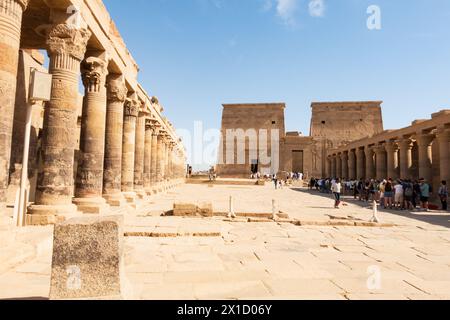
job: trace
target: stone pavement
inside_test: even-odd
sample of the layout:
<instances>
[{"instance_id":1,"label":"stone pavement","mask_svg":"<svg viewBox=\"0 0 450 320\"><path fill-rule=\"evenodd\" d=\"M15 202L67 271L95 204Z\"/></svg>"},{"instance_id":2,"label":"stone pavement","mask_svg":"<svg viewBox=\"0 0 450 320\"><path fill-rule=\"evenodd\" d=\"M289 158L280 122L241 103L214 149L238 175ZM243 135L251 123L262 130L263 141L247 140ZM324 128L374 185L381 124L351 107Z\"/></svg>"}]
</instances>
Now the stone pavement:
<instances>
[{"instance_id":1,"label":"stone pavement","mask_svg":"<svg viewBox=\"0 0 450 320\"><path fill-rule=\"evenodd\" d=\"M228 197L233 195L237 212L270 212L272 198L276 199L280 209L294 219L326 222L333 216L368 221L371 216L371 210L351 201L340 210L334 210L332 198L310 193L304 189L274 191L271 186L222 186L184 185L167 193L155 196L136 213L126 212L126 231L132 235L141 232L143 237L125 237L125 283L124 298L129 299L377 299L450 299L450 241L449 214L437 213L425 214L419 213L379 212L382 221L397 225L393 227L299 226L289 223L266 223L230 222L222 217L204 218L160 217L161 213L171 209L174 201L200 202L211 201L216 211L227 211ZM52 227L29 227L13 232L3 225L0 229L0 239L7 249L0 252L0 298L48 298L50 280ZM159 237L151 237L152 232Z\"/></svg>"}]
</instances>

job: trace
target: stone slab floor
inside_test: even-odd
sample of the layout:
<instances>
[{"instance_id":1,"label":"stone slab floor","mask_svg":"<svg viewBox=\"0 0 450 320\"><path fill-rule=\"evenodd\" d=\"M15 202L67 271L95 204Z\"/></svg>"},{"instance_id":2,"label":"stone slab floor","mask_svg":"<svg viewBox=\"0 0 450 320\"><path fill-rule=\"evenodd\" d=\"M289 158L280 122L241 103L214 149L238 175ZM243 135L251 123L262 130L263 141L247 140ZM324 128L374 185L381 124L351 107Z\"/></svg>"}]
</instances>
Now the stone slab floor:
<instances>
[{"instance_id":1,"label":"stone slab floor","mask_svg":"<svg viewBox=\"0 0 450 320\"><path fill-rule=\"evenodd\" d=\"M334 216L368 221L371 216L371 209L349 199L346 206L339 210L333 209L333 202L330 197L311 193L304 189L285 189L276 191L270 186L222 186L184 185L165 194L155 196L135 213L126 212L126 230L165 233L169 234L220 233L217 237L172 237L165 238L125 237L125 256L124 297L128 299L318 299L450 299L450 226L448 213L421 213L379 212L383 222L395 224L395 227L358 227L298 226L288 223L263 223L231 222L219 217L202 219L196 218L160 217L161 212L171 209L174 201L189 202L212 201L216 211L227 211L228 196L235 197L236 212L271 212L271 199L276 199L280 210L299 220L325 222ZM13 229L4 223L0 228L0 299L35 298L47 298L49 290L51 259L52 227Z\"/></svg>"}]
</instances>

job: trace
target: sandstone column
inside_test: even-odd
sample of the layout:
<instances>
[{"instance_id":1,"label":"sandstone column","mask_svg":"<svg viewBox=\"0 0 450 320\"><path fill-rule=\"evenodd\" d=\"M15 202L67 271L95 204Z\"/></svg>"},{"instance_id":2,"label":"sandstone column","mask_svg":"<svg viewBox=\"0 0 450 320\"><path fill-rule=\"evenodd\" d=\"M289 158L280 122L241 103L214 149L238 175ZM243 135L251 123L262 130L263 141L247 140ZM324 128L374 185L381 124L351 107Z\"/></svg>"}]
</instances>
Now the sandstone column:
<instances>
[{"instance_id":1,"label":"sandstone column","mask_svg":"<svg viewBox=\"0 0 450 320\"><path fill-rule=\"evenodd\" d=\"M356 166L357 170L356 175L356 179L358 180L365 177L367 174L365 165L366 161L365 156L365 149L363 148L358 148L356 152ZM369 158L371 152L367 150L367 153L369 154Z\"/></svg>"},{"instance_id":2,"label":"sandstone column","mask_svg":"<svg viewBox=\"0 0 450 320\"><path fill-rule=\"evenodd\" d=\"M44 117L44 130L42 147L43 165L42 170L39 174L36 195L36 205L32 206L30 213L27 217L27 224L49 224L64 220L64 216L73 214L77 212L77 208L72 202L74 181L73 177L74 167L74 150L76 146L77 133L78 90L80 71L80 63L85 54L87 43L91 35L90 31L65 24L51 26L48 32L47 44L50 57L49 70L53 76L51 100L47 104Z\"/></svg>"},{"instance_id":3,"label":"sandstone column","mask_svg":"<svg viewBox=\"0 0 450 320\"><path fill-rule=\"evenodd\" d=\"M156 167L157 177L157 181L160 188L164 178L164 137L161 131L158 135L157 140L157 163Z\"/></svg>"},{"instance_id":4,"label":"sandstone column","mask_svg":"<svg viewBox=\"0 0 450 320\"><path fill-rule=\"evenodd\" d=\"M430 183L432 182L432 150L431 146L435 136L431 134L417 134L417 139L419 158L419 176L425 180Z\"/></svg>"},{"instance_id":5,"label":"sandstone column","mask_svg":"<svg viewBox=\"0 0 450 320\"><path fill-rule=\"evenodd\" d=\"M82 75L85 92L83 103L80 144L80 155L76 183L74 204L78 206L78 211L94 214L104 214L110 209L105 200L102 196L103 192L103 177L105 138L106 110L106 102L107 98L106 87L107 63L103 60L95 57L88 57L82 64Z\"/></svg>"},{"instance_id":6,"label":"sandstone column","mask_svg":"<svg viewBox=\"0 0 450 320\"><path fill-rule=\"evenodd\" d=\"M440 180L450 183L450 130L446 129L440 129L437 134L437 140L439 144L440 164Z\"/></svg>"},{"instance_id":7,"label":"sandstone column","mask_svg":"<svg viewBox=\"0 0 450 320\"><path fill-rule=\"evenodd\" d=\"M8 187L9 171L13 125L13 120L15 104L18 64L21 33L22 15L27 6L29 0L0 0L0 214L4 212L6 200L6 191Z\"/></svg>"},{"instance_id":8,"label":"sandstone column","mask_svg":"<svg viewBox=\"0 0 450 320\"><path fill-rule=\"evenodd\" d=\"M350 180L354 180L357 178L356 161L356 157L355 150L350 150L348 156L348 162L349 166L348 169L349 173L348 177Z\"/></svg>"},{"instance_id":9,"label":"sandstone column","mask_svg":"<svg viewBox=\"0 0 450 320\"><path fill-rule=\"evenodd\" d=\"M347 152L343 152L341 155L342 168L341 173L341 177L344 179L348 179L349 175L349 169L348 158L348 154Z\"/></svg>"},{"instance_id":10,"label":"sandstone column","mask_svg":"<svg viewBox=\"0 0 450 320\"><path fill-rule=\"evenodd\" d=\"M122 191L128 203L134 203L137 194L134 191L134 175L135 153L136 124L139 111L139 105L137 100L132 98L126 100L124 107L124 120L122 148Z\"/></svg>"},{"instance_id":11,"label":"sandstone column","mask_svg":"<svg viewBox=\"0 0 450 320\"><path fill-rule=\"evenodd\" d=\"M125 198L121 192L122 188L121 184L122 166L122 147L124 116L124 104L128 90L127 90L123 76L119 75L109 75L107 79L107 106L106 123L105 146L105 152L103 190L103 196L111 206L120 207L125 204Z\"/></svg>"},{"instance_id":12,"label":"sandstone column","mask_svg":"<svg viewBox=\"0 0 450 320\"><path fill-rule=\"evenodd\" d=\"M145 149L145 134L146 116L147 116L145 112L139 112L137 120L135 135L135 153L134 176L134 190L141 199L145 196L144 185L144 171Z\"/></svg>"},{"instance_id":13,"label":"sandstone column","mask_svg":"<svg viewBox=\"0 0 450 320\"><path fill-rule=\"evenodd\" d=\"M147 194L149 195L153 194L151 189L152 187L151 171L152 161L152 147L153 149L152 143L153 139L154 131L153 121L150 119L146 119L145 132L145 139L144 162L144 187Z\"/></svg>"},{"instance_id":14,"label":"sandstone column","mask_svg":"<svg viewBox=\"0 0 450 320\"><path fill-rule=\"evenodd\" d=\"M341 178L342 172L342 162L341 153L339 153L338 155L337 153L336 160L336 178Z\"/></svg>"},{"instance_id":15,"label":"sandstone column","mask_svg":"<svg viewBox=\"0 0 450 320\"><path fill-rule=\"evenodd\" d=\"M400 169L400 176L403 180L404 179L412 178L410 169L411 171L413 161L412 160L412 155L413 143L411 139L404 139L399 141L398 142L399 147Z\"/></svg>"},{"instance_id":16,"label":"sandstone column","mask_svg":"<svg viewBox=\"0 0 450 320\"><path fill-rule=\"evenodd\" d=\"M152 192L156 191L155 187L159 181L158 178L158 148L158 137L159 135L158 128L155 124L155 128L152 135L152 142L151 155L152 153L151 162L151 176L150 174L152 188Z\"/></svg>"},{"instance_id":17,"label":"sandstone column","mask_svg":"<svg viewBox=\"0 0 450 320\"><path fill-rule=\"evenodd\" d=\"M332 161L331 166L331 176L332 178L336 178L337 176L337 163L336 156L334 153L331 157Z\"/></svg>"},{"instance_id":18,"label":"sandstone column","mask_svg":"<svg viewBox=\"0 0 450 320\"><path fill-rule=\"evenodd\" d=\"M376 155L376 179L379 180L387 179L387 157L386 150L384 145L380 145L374 148L374 150Z\"/></svg>"},{"instance_id":19,"label":"sandstone column","mask_svg":"<svg viewBox=\"0 0 450 320\"><path fill-rule=\"evenodd\" d=\"M394 179L394 180L398 178L398 171L399 167L398 158L398 152L399 148L397 143L392 141L388 141L385 146L387 154L387 176L390 178Z\"/></svg>"},{"instance_id":20,"label":"sandstone column","mask_svg":"<svg viewBox=\"0 0 450 320\"><path fill-rule=\"evenodd\" d=\"M366 167L365 179L372 179L376 177L375 169L374 164L374 150L372 147L366 146L364 150L365 151Z\"/></svg>"},{"instance_id":21,"label":"sandstone column","mask_svg":"<svg viewBox=\"0 0 450 320\"><path fill-rule=\"evenodd\" d=\"M325 173L326 176L329 177L331 176L331 159L329 155L326 160L326 164Z\"/></svg>"}]
</instances>

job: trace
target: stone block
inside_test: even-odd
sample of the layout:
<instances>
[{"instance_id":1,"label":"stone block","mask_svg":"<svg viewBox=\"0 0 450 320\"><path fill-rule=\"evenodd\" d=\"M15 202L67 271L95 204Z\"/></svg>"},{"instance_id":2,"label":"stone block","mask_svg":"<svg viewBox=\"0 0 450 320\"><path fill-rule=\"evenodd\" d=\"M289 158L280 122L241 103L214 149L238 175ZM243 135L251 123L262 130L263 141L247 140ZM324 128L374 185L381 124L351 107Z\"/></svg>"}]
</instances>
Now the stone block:
<instances>
[{"instance_id":1,"label":"stone block","mask_svg":"<svg viewBox=\"0 0 450 320\"><path fill-rule=\"evenodd\" d=\"M199 204L198 208L198 212L201 216L208 217L212 217L213 215L213 207L212 203L208 202L203 203Z\"/></svg>"},{"instance_id":2,"label":"stone block","mask_svg":"<svg viewBox=\"0 0 450 320\"><path fill-rule=\"evenodd\" d=\"M195 204L181 203L174 203L173 211L173 215L176 216L196 216L197 212L197 207Z\"/></svg>"},{"instance_id":3,"label":"stone block","mask_svg":"<svg viewBox=\"0 0 450 320\"><path fill-rule=\"evenodd\" d=\"M55 226L54 234L52 268L51 278L50 299L77 299L100 298L119 298L121 294L121 276L122 266L123 216L110 216L105 217L74 218Z\"/></svg>"}]
</instances>

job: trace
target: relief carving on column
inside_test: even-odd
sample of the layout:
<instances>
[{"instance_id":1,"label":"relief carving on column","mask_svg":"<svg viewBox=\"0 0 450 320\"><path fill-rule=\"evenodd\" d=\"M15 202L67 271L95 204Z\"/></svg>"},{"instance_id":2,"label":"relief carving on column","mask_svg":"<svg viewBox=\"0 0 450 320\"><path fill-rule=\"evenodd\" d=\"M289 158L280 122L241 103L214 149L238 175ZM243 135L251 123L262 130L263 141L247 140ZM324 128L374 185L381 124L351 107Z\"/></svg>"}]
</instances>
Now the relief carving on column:
<instances>
[{"instance_id":1,"label":"relief carving on column","mask_svg":"<svg viewBox=\"0 0 450 320\"><path fill-rule=\"evenodd\" d=\"M99 58L95 57L89 57L83 61L81 65L81 70L83 83L85 87L88 92L100 92L101 87L105 85L106 77L108 72L107 69L107 65L105 61Z\"/></svg>"},{"instance_id":2,"label":"relief carving on column","mask_svg":"<svg viewBox=\"0 0 450 320\"><path fill-rule=\"evenodd\" d=\"M58 24L51 27L48 33L47 43L48 49L50 54L55 55L59 55L66 54L80 61L82 60L86 52L87 43L91 36L91 32L85 28L78 28L72 25L66 24Z\"/></svg>"},{"instance_id":3,"label":"relief carving on column","mask_svg":"<svg viewBox=\"0 0 450 320\"><path fill-rule=\"evenodd\" d=\"M138 100L131 99L127 98L124 104L124 114L125 116L137 118L139 114L139 111L140 105Z\"/></svg>"},{"instance_id":4,"label":"relief carving on column","mask_svg":"<svg viewBox=\"0 0 450 320\"><path fill-rule=\"evenodd\" d=\"M121 78L113 80L109 80L107 83L107 98L109 102L125 102L125 101L127 97L128 90L122 78Z\"/></svg>"}]
</instances>

